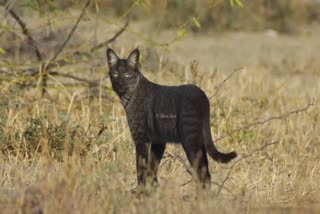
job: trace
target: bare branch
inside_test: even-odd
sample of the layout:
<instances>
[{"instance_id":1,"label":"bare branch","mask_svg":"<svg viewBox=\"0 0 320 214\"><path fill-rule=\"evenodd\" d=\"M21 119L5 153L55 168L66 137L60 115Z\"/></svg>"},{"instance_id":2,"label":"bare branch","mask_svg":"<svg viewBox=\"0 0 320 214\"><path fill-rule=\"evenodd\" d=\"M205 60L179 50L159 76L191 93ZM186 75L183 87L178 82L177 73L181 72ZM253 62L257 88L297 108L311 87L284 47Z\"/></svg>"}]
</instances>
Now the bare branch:
<instances>
[{"instance_id":1,"label":"bare branch","mask_svg":"<svg viewBox=\"0 0 320 214\"><path fill-rule=\"evenodd\" d=\"M98 86L100 80L91 80L93 81L83 78L79 77L69 74L60 73L56 71L51 71L53 72L49 72L49 74L55 76L59 76L68 78L73 79L78 81L87 83L90 86Z\"/></svg>"},{"instance_id":2,"label":"bare branch","mask_svg":"<svg viewBox=\"0 0 320 214\"><path fill-rule=\"evenodd\" d=\"M190 184L193 180L192 179L180 185L180 187L186 186L186 185ZM221 187L221 185L222 184L216 183L218 182L211 181L211 184L213 184L217 186ZM224 189L228 191L229 193L233 194L232 190L230 190L230 189L226 187L222 187Z\"/></svg>"},{"instance_id":3,"label":"bare branch","mask_svg":"<svg viewBox=\"0 0 320 214\"><path fill-rule=\"evenodd\" d=\"M4 7L6 11L8 11L10 15L14 18L19 25L22 30L23 33L27 38L33 47L37 58L41 63L42 59L42 56L40 51L38 47L36 42L28 29L25 23L24 22L14 10L8 5L3 2L0 2L0 5Z\"/></svg>"},{"instance_id":4,"label":"bare branch","mask_svg":"<svg viewBox=\"0 0 320 214\"><path fill-rule=\"evenodd\" d=\"M226 188L224 186L227 180L229 179L231 172L235 166L237 164L241 161L252 156L253 156L254 153L261 151L267 147L273 145L280 143L278 141L274 141L276 142L268 143L259 148L254 150L250 153L248 154L243 156L239 159L234 162L229 169L229 170L225 178L222 182L222 183L219 188L217 192L218 195L221 192L222 188Z\"/></svg>"},{"instance_id":5,"label":"bare branch","mask_svg":"<svg viewBox=\"0 0 320 214\"><path fill-rule=\"evenodd\" d=\"M223 86L236 72L241 71L245 68L238 68L236 69L221 82L221 83L214 87L215 89L215 93L211 96L210 96L209 100L210 100L218 94L220 90Z\"/></svg>"},{"instance_id":6,"label":"bare branch","mask_svg":"<svg viewBox=\"0 0 320 214\"><path fill-rule=\"evenodd\" d=\"M174 160L178 160L183 164L187 171L189 175L191 175L193 178L193 172L192 168L188 165L183 157L178 153L174 154L174 155L168 152L166 152L167 155Z\"/></svg>"},{"instance_id":7,"label":"bare branch","mask_svg":"<svg viewBox=\"0 0 320 214\"><path fill-rule=\"evenodd\" d=\"M94 52L99 49L104 47L113 42L123 33L129 24L130 19L128 18L125 23L124 25L114 36L107 40L97 45L90 49L90 53Z\"/></svg>"},{"instance_id":8,"label":"bare branch","mask_svg":"<svg viewBox=\"0 0 320 214\"><path fill-rule=\"evenodd\" d=\"M91 53L92 53L105 46L113 42L124 32L127 27L129 23L129 19L128 19L122 28L111 38L93 47L88 51L87 52L83 52L75 51L74 53L65 56L60 59L53 61L49 62L46 67L47 71L57 67L62 67L80 59L83 57L85 57L89 58ZM20 71L25 73L27 72L31 74L29 75L36 75L38 72L38 67L34 67L26 69Z\"/></svg>"},{"instance_id":9,"label":"bare branch","mask_svg":"<svg viewBox=\"0 0 320 214\"><path fill-rule=\"evenodd\" d=\"M292 111L289 112L278 116L271 117L267 119L264 120L251 123L244 126L231 131L225 135L222 136L215 139L214 138L214 142L220 141L221 140L234 134L235 133L248 129L254 126L261 125L262 125L273 120L282 120L288 117L293 114L296 114L307 111L312 105L313 107L315 103L315 99L313 99L313 101L303 108Z\"/></svg>"},{"instance_id":10,"label":"bare branch","mask_svg":"<svg viewBox=\"0 0 320 214\"><path fill-rule=\"evenodd\" d=\"M71 38L73 34L84 15L86 10L90 4L91 0L88 0L79 17L77 21L64 42L55 54L51 61L54 61L59 55L63 50ZM44 69L42 69L44 74L42 77L42 94L43 96L46 92L47 82L47 75L46 71L48 68L43 66Z\"/></svg>"},{"instance_id":11,"label":"bare branch","mask_svg":"<svg viewBox=\"0 0 320 214\"><path fill-rule=\"evenodd\" d=\"M87 9L91 2L91 0L88 0L81 13L76 22L74 26L68 35L66 39L59 49L58 50L54 56L51 60L52 61L54 61L59 55L63 50L69 41L71 39L72 35L78 26L78 25L83 17L85 13L86 9Z\"/></svg>"},{"instance_id":12,"label":"bare branch","mask_svg":"<svg viewBox=\"0 0 320 214\"><path fill-rule=\"evenodd\" d=\"M127 20L122 28L113 36L109 39L93 47L87 52L81 52L77 51L70 55L56 61L49 63L48 67L48 70L53 68L56 67L61 67L71 63L69 62L80 58L84 56L87 57L89 57L91 53L93 53L101 48L102 48L115 41L125 30L128 27L129 23L130 20L128 18Z\"/></svg>"}]
</instances>

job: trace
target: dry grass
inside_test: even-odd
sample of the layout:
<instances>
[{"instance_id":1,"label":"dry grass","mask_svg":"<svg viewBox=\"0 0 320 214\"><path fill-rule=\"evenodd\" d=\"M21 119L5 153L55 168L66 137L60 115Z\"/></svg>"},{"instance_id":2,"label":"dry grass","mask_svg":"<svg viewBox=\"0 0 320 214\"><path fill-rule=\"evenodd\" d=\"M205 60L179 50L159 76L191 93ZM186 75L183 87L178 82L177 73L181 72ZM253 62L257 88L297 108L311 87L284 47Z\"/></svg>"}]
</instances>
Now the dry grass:
<instances>
[{"instance_id":1,"label":"dry grass","mask_svg":"<svg viewBox=\"0 0 320 214\"><path fill-rule=\"evenodd\" d=\"M50 97L40 98L40 89L20 89L13 84L2 81L0 87L0 148L2 152L0 156L0 208L3 213L83 213L271 213L319 213L320 181L320 133L319 108L317 103L307 111L292 115L282 120L276 120L249 128L216 142L216 146L222 151L235 150L244 156L269 143L280 142L253 153L250 157L240 161L230 170L232 164L222 165L210 160L210 171L212 175L212 186L204 195L195 195L195 186L182 163L168 154L180 154L185 158L182 148L176 145L170 145L162 161L158 174L161 187L149 196L138 198L130 192L136 185L135 158L134 147L128 129L124 112L118 100L110 89L110 83L107 78L100 82L107 87L103 93L109 98L80 99L80 88L70 88L61 84L61 79L51 77L48 84ZM289 52L284 57L270 46L270 58L258 55L259 49L249 46L250 42L232 43L246 54L252 48L251 54L257 58L254 64L247 60L246 55L242 56L247 67L232 76L219 90L211 102L211 116L213 137L217 138L243 126L304 107L314 99L319 99L320 87L316 52L310 56L306 52L299 65L295 64L298 55L291 49L285 49L296 41L299 45L301 38L279 36L272 41ZM225 67L225 63L215 62L216 71L208 72L208 60L197 67L186 64L175 55L186 55L185 60L193 56L205 61L208 54L221 53L229 61L229 66L234 68L241 63L241 55L224 52L223 45L196 55L196 50L205 48L206 43L201 44L196 36L186 42L174 45L167 50L156 49L157 72L142 71L152 80L164 84L195 83L204 89L209 96L215 94L215 87L227 77L231 70ZM93 79L102 79L107 69L104 53L100 52L93 61L85 62L65 67L63 72L89 77ZM130 51L132 44L143 44L140 38L129 33L120 39L115 48L125 53ZM220 44L227 44L239 35L251 42L253 35L262 47L268 46L264 35L257 34L248 36L240 34L219 40ZM82 27L82 38L84 42L90 28ZM146 60L152 58L147 55L148 49L141 48ZM282 57L288 61L272 61ZM220 192L221 184L230 173ZM162 40L164 35L158 35Z\"/></svg>"}]
</instances>

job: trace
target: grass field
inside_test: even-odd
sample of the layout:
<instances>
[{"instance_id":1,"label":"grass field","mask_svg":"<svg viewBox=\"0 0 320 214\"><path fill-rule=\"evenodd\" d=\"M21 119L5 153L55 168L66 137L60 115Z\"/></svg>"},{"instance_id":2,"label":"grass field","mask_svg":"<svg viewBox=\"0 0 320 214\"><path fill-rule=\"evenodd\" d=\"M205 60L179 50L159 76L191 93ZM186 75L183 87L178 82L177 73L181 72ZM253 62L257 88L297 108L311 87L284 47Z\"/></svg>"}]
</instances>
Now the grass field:
<instances>
[{"instance_id":1,"label":"grass field","mask_svg":"<svg viewBox=\"0 0 320 214\"><path fill-rule=\"evenodd\" d=\"M186 157L180 145L168 145L158 173L160 187L150 195L138 198L130 191L136 187L135 152L126 121L125 113L106 76L107 68L105 49L98 50L93 59L83 58L80 62L63 67L61 72L92 80L99 80L99 86L92 88L85 87L83 83L61 77L49 76L48 95L41 97L40 79L36 87L30 88L17 87L15 83L22 80L13 75L9 81L0 79L0 213L303 213L318 213L320 209L320 120L318 100L320 92L319 31L312 29L306 33L292 36L279 34L274 31L247 33L242 32L190 34L180 42L176 42L168 47L162 47L144 39L137 32L143 32L147 37L160 42L168 41L177 34L172 30L165 30L160 33L149 33L153 27L142 21L129 25L127 31L111 46L124 57L136 46L140 47L144 60L142 71L150 80L163 84L172 85L192 83L201 87L211 99L211 127L216 147L221 151L236 151L241 155L240 159L226 165L219 164L210 159L211 188L202 195L196 195L195 184L186 169ZM112 36L115 26L111 27L102 19L98 22L90 18L80 25L65 52L87 49L91 44ZM70 27L67 22L57 28L58 33L51 39L41 40L40 24L33 26L38 39L42 41L40 47L49 50L44 53L49 55L57 46L60 34L65 35ZM18 54L13 51L1 59L1 67L7 66L7 59L14 66L31 58L27 44ZM1 37L1 46L10 45L8 38ZM96 33L92 30L93 24L100 28ZM29 18L28 23L38 23Z\"/></svg>"}]
</instances>

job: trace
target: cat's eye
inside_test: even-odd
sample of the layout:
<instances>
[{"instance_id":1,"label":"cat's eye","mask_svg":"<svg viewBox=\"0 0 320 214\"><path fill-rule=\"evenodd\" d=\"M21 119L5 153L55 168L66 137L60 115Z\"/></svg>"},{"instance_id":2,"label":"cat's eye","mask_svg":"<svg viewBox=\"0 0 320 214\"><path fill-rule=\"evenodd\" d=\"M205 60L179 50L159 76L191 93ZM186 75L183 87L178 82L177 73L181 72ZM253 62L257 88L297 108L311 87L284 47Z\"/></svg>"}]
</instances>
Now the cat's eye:
<instances>
[{"instance_id":1,"label":"cat's eye","mask_svg":"<svg viewBox=\"0 0 320 214\"><path fill-rule=\"evenodd\" d=\"M124 77L127 78L131 77L131 75L127 73L126 74L125 72Z\"/></svg>"},{"instance_id":2,"label":"cat's eye","mask_svg":"<svg viewBox=\"0 0 320 214\"><path fill-rule=\"evenodd\" d=\"M118 73L112 73L112 77L117 78L119 76Z\"/></svg>"}]
</instances>

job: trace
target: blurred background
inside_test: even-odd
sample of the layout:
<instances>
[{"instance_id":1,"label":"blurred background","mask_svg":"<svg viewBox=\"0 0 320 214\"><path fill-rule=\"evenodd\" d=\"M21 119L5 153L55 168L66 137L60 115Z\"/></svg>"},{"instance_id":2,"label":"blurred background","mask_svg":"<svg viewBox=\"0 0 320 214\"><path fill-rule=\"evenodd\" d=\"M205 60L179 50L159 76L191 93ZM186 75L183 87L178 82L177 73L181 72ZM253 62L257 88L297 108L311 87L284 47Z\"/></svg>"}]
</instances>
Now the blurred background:
<instances>
[{"instance_id":1,"label":"blurred background","mask_svg":"<svg viewBox=\"0 0 320 214\"><path fill-rule=\"evenodd\" d=\"M319 9L320 5L319 0L284 0L280 1L272 0L255 0L257 1L242 0L243 7L240 10L236 3L234 8L232 7L229 0L201 0L197 1L187 0L165 0L161 1L149 0L93 0L90 7L90 11L99 15L120 18L124 18L130 14L135 21L148 20L153 22L157 27L154 29L159 29L178 28L190 21L192 17L196 17L206 31L218 30L222 31L233 30L244 30L259 31L267 29L273 29L280 32L289 33L300 31L304 27L319 23ZM15 9L26 16L36 12L42 18L49 16L61 16L61 13L68 13L68 11L82 8L86 1L82 0L2 0ZM192 31L199 31L198 26L192 26Z\"/></svg>"},{"instance_id":2,"label":"blurred background","mask_svg":"<svg viewBox=\"0 0 320 214\"><path fill-rule=\"evenodd\" d=\"M84 15L72 36L68 45L63 50L65 54L71 51L83 51L111 37L119 30L126 20L130 18L130 24L121 37L115 42L107 44L127 54L129 50L137 46L144 50L143 54L146 58L146 69L151 70L159 70L160 59L175 62L179 64L187 64L194 60L199 61L199 64L209 70L217 68L229 71L237 67L249 64L261 64L268 65L272 64L276 67L294 63L299 68L312 63L315 58L319 58L318 44L320 16L320 0L258 0L254 1L242 0L242 6L237 4L231 5L229 0L165 0L161 1L143 0L92 0ZM14 9L24 22L33 35L46 60L53 56L55 51L59 49L74 25L87 1L81 0L1 0L8 7ZM24 62L36 59L28 40L23 34L17 23L2 6L1 10L0 47L2 49L1 58L6 58L12 63ZM96 57L105 57L101 53Z\"/></svg>"}]
</instances>

